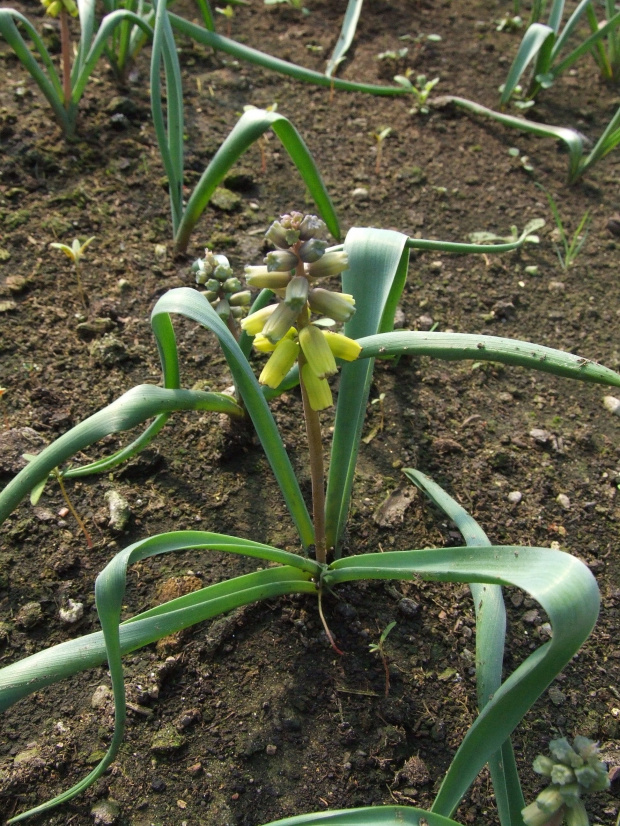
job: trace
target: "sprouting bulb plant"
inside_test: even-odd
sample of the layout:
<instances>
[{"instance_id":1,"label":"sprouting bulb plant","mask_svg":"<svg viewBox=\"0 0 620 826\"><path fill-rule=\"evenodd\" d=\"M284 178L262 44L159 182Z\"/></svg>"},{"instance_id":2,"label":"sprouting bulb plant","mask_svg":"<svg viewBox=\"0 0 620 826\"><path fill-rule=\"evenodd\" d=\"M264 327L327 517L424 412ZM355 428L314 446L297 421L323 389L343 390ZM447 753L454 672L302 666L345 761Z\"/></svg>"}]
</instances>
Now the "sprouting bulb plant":
<instances>
[{"instance_id":1,"label":"sprouting bulb plant","mask_svg":"<svg viewBox=\"0 0 620 826\"><path fill-rule=\"evenodd\" d=\"M78 8L74 0L41 0L42 4L45 8L48 15L54 18L59 17L61 36L61 49L64 105L65 109L68 109L71 103L71 96L72 92L71 81L71 44L68 17L78 17Z\"/></svg>"},{"instance_id":2,"label":"sprouting bulb plant","mask_svg":"<svg viewBox=\"0 0 620 826\"><path fill-rule=\"evenodd\" d=\"M220 317L225 322L232 333L238 338L237 320L241 319L246 313L251 299L250 290L244 290L241 281L234 276L232 269L228 260L224 255L216 255L206 248L204 258L196 260L192 266L192 270L195 274L196 283L205 286L206 290L204 294Z\"/></svg>"},{"instance_id":3,"label":"sprouting bulb plant","mask_svg":"<svg viewBox=\"0 0 620 826\"><path fill-rule=\"evenodd\" d=\"M538 754L533 763L534 771L550 779L551 784L539 794L536 800L521 811L526 826L560 826L563 822L568 826L589 826L590 821L580 795L606 790L610 784L606 766L600 759L597 744L588 738L580 736L574 738L572 747L566 737L550 741L549 748L552 757Z\"/></svg>"},{"instance_id":4,"label":"sprouting bulb plant","mask_svg":"<svg viewBox=\"0 0 620 826\"><path fill-rule=\"evenodd\" d=\"M82 285L80 263L82 258L88 246L95 240L95 236L92 236L81 245L79 239L74 239L71 246L60 243L51 243L49 247L61 250L69 258L73 261L74 266L81 299L85 307L88 305L88 299Z\"/></svg>"}]
</instances>

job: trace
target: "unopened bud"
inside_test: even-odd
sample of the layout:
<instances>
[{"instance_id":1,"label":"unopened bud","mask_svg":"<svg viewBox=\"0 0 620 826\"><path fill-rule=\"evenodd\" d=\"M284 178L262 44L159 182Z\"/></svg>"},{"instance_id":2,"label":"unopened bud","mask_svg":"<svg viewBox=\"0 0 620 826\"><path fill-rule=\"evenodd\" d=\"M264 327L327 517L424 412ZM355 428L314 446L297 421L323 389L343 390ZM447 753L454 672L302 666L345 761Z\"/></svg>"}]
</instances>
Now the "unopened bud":
<instances>
[{"instance_id":1,"label":"unopened bud","mask_svg":"<svg viewBox=\"0 0 620 826\"><path fill-rule=\"evenodd\" d=\"M224 281L232 276L232 269L228 260L224 255L213 255L212 260L214 265L213 276L220 281Z\"/></svg>"},{"instance_id":2,"label":"unopened bud","mask_svg":"<svg viewBox=\"0 0 620 826\"><path fill-rule=\"evenodd\" d=\"M325 409L333 405L333 399L330 386L326 379L317 377L311 368L309 364L304 364L301 371L302 378L311 408L316 411Z\"/></svg>"},{"instance_id":3,"label":"unopened bud","mask_svg":"<svg viewBox=\"0 0 620 826\"><path fill-rule=\"evenodd\" d=\"M241 290L242 285L239 279L235 277L230 277L225 280L222 285L223 289L229 293L235 293Z\"/></svg>"},{"instance_id":4,"label":"unopened bud","mask_svg":"<svg viewBox=\"0 0 620 826\"><path fill-rule=\"evenodd\" d=\"M554 766L551 772L551 778L552 782L561 786L575 782L575 774L571 768L563 764L557 763Z\"/></svg>"},{"instance_id":5,"label":"unopened bud","mask_svg":"<svg viewBox=\"0 0 620 826\"><path fill-rule=\"evenodd\" d=\"M561 793L557 786L552 785L541 791L536 800L536 802L540 809L546 813L548 817L556 812L565 802Z\"/></svg>"},{"instance_id":6,"label":"unopened bud","mask_svg":"<svg viewBox=\"0 0 620 826\"><path fill-rule=\"evenodd\" d=\"M544 755L538 755L533 762L533 768L536 773L549 777L555 765L556 765L552 759Z\"/></svg>"},{"instance_id":7,"label":"unopened bud","mask_svg":"<svg viewBox=\"0 0 620 826\"><path fill-rule=\"evenodd\" d=\"M327 247L327 242L317 238L312 238L300 245L299 252L299 256L303 262L310 264L316 262L323 257L323 256Z\"/></svg>"},{"instance_id":8,"label":"unopened bud","mask_svg":"<svg viewBox=\"0 0 620 826\"><path fill-rule=\"evenodd\" d=\"M225 321L229 318L231 310L229 303L226 299L220 299L216 304L214 308L218 315Z\"/></svg>"},{"instance_id":9,"label":"unopened bud","mask_svg":"<svg viewBox=\"0 0 620 826\"><path fill-rule=\"evenodd\" d=\"M265 238L280 249L285 250L289 248L299 240L299 232L289 227L283 226L281 222L275 221L270 227L265 235Z\"/></svg>"},{"instance_id":10,"label":"unopened bud","mask_svg":"<svg viewBox=\"0 0 620 826\"><path fill-rule=\"evenodd\" d=\"M536 800L522 810L521 813L525 826L548 826L549 820L549 815L542 810Z\"/></svg>"},{"instance_id":11,"label":"unopened bud","mask_svg":"<svg viewBox=\"0 0 620 826\"><path fill-rule=\"evenodd\" d=\"M300 240L305 241L315 237L324 231L326 224L315 215L306 215L302 221L299 228Z\"/></svg>"},{"instance_id":12,"label":"unopened bud","mask_svg":"<svg viewBox=\"0 0 620 826\"><path fill-rule=\"evenodd\" d=\"M327 252L317 261L308 265L307 270L308 275L313 278L320 278L333 276L342 272L348 268L348 256L346 252L342 251L335 251L331 252Z\"/></svg>"},{"instance_id":13,"label":"unopened bud","mask_svg":"<svg viewBox=\"0 0 620 826\"><path fill-rule=\"evenodd\" d=\"M261 266L251 267L249 266L245 268L245 279L247 284L258 289L269 289L274 291L278 289L286 288L292 276L290 272L274 272L270 273L265 266Z\"/></svg>"},{"instance_id":14,"label":"unopened bud","mask_svg":"<svg viewBox=\"0 0 620 826\"><path fill-rule=\"evenodd\" d=\"M237 292L230 296L228 300L231 306L240 307L245 307L249 305L251 300L251 295L250 291L246 290Z\"/></svg>"},{"instance_id":15,"label":"unopened bud","mask_svg":"<svg viewBox=\"0 0 620 826\"><path fill-rule=\"evenodd\" d=\"M337 368L335 359L322 331L311 324L299 330L299 341L306 359L313 373L319 378L324 378L327 376L336 374Z\"/></svg>"},{"instance_id":16,"label":"unopened bud","mask_svg":"<svg viewBox=\"0 0 620 826\"><path fill-rule=\"evenodd\" d=\"M241 306L231 306L231 314L236 320L240 320L244 316L245 312L245 308Z\"/></svg>"},{"instance_id":17,"label":"unopened bud","mask_svg":"<svg viewBox=\"0 0 620 826\"><path fill-rule=\"evenodd\" d=\"M308 298L311 310L315 313L326 316L338 322L345 322L349 320L355 312L355 301L352 295L334 292L320 288L317 288L310 291Z\"/></svg>"},{"instance_id":18,"label":"unopened bud","mask_svg":"<svg viewBox=\"0 0 620 826\"><path fill-rule=\"evenodd\" d=\"M276 250L268 253L264 260L267 266L268 272L290 272L296 268L298 261L297 255L289 250Z\"/></svg>"},{"instance_id":19,"label":"unopened bud","mask_svg":"<svg viewBox=\"0 0 620 826\"><path fill-rule=\"evenodd\" d=\"M286 289L285 303L298 314L306 304L308 297L309 285L307 279L303 276L296 276L291 279Z\"/></svg>"},{"instance_id":20,"label":"unopened bud","mask_svg":"<svg viewBox=\"0 0 620 826\"><path fill-rule=\"evenodd\" d=\"M566 811L565 816L565 820L566 826L590 826L590 823L586 809L582 801L578 801L574 806L569 806Z\"/></svg>"}]
</instances>

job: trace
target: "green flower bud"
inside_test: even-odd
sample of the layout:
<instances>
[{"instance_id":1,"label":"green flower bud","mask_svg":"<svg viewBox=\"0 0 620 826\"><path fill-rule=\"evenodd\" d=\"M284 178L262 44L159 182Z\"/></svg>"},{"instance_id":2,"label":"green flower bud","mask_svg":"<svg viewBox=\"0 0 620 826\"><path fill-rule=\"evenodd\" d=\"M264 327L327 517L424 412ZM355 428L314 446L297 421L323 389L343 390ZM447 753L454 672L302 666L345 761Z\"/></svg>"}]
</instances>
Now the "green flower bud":
<instances>
[{"instance_id":1,"label":"green flower bud","mask_svg":"<svg viewBox=\"0 0 620 826\"><path fill-rule=\"evenodd\" d=\"M299 330L299 340L304 356L313 373L319 378L323 378L336 373L337 368L334 356L326 340L323 332L311 324Z\"/></svg>"},{"instance_id":2,"label":"green flower bud","mask_svg":"<svg viewBox=\"0 0 620 826\"><path fill-rule=\"evenodd\" d=\"M588 815L583 802L579 801L573 806L569 806L565 814L566 821L565 819L566 826L590 826Z\"/></svg>"},{"instance_id":3,"label":"green flower bud","mask_svg":"<svg viewBox=\"0 0 620 826\"><path fill-rule=\"evenodd\" d=\"M308 265L306 269L308 275L312 278L320 278L333 276L342 272L348 268L348 255L345 251L335 252L327 252L317 261Z\"/></svg>"},{"instance_id":4,"label":"green flower bud","mask_svg":"<svg viewBox=\"0 0 620 826\"><path fill-rule=\"evenodd\" d=\"M277 305L276 309L269 317L262 330L263 335L274 343L283 338L296 321L299 311L283 302Z\"/></svg>"},{"instance_id":5,"label":"green flower bud","mask_svg":"<svg viewBox=\"0 0 620 826\"><path fill-rule=\"evenodd\" d=\"M301 370L302 381L306 390L311 408L316 411L325 409L333 405L333 399L330 387L326 379L317 377L311 368L309 364L304 364Z\"/></svg>"},{"instance_id":6,"label":"green flower bud","mask_svg":"<svg viewBox=\"0 0 620 826\"><path fill-rule=\"evenodd\" d=\"M213 275L216 278L220 281L224 281L232 276L232 269L228 260L224 255L212 255Z\"/></svg>"},{"instance_id":7,"label":"green flower bud","mask_svg":"<svg viewBox=\"0 0 620 826\"><path fill-rule=\"evenodd\" d=\"M555 764L551 771L551 779L553 783L563 786L570 783L574 783L575 779L575 775L572 769L563 764Z\"/></svg>"},{"instance_id":8,"label":"green flower bud","mask_svg":"<svg viewBox=\"0 0 620 826\"><path fill-rule=\"evenodd\" d=\"M534 801L522 810L521 813L525 826L547 826L549 822L549 815L542 810L538 805L537 801Z\"/></svg>"},{"instance_id":9,"label":"green flower bud","mask_svg":"<svg viewBox=\"0 0 620 826\"><path fill-rule=\"evenodd\" d=\"M209 278L206 282L204 282L207 289L216 293L219 293L220 286L220 282L214 278Z\"/></svg>"},{"instance_id":10,"label":"green flower bud","mask_svg":"<svg viewBox=\"0 0 620 826\"><path fill-rule=\"evenodd\" d=\"M323 335L331 351L335 358L339 358L346 361L352 361L357 359L362 349L360 345L354 340L344 335L325 330Z\"/></svg>"},{"instance_id":11,"label":"green flower bud","mask_svg":"<svg viewBox=\"0 0 620 826\"><path fill-rule=\"evenodd\" d=\"M233 317L237 320L239 320L244 317L245 312L245 308L241 306L231 306L231 313Z\"/></svg>"},{"instance_id":12,"label":"green flower bud","mask_svg":"<svg viewBox=\"0 0 620 826\"><path fill-rule=\"evenodd\" d=\"M349 320L355 312L355 301L352 295L332 292L321 288L317 288L310 291L308 298L309 304L312 311L318 314L324 315L338 322L345 322Z\"/></svg>"},{"instance_id":13,"label":"green flower bud","mask_svg":"<svg viewBox=\"0 0 620 826\"><path fill-rule=\"evenodd\" d=\"M600 762L598 755L598 746L596 742L584 736L578 735L574 738L573 747L582 758L586 761L593 757L594 757L597 762Z\"/></svg>"},{"instance_id":14,"label":"green flower bud","mask_svg":"<svg viewBox=\"0 0 620 826\"><path fill-rule=\"evenodd\" d=\"M225 321L229 318L231 311L230 305L226 299L220 299L215 305L214 309L220 317Z\"/></svg>"},{"instance_id":15,"label":"green flower bud","mask_svg":"<svg viewBox=\"0 0 620 826\"><path fill-rule=\"evenodd\" d=\"M268 253L264 260L267 266L268 272L290 272L296 268L298 261L298 256L288 250L276 250Z\"/></svg>"},{"instance_id":16,"label":"green flower bud","mask_svg":"<svg viewBox=\"0 0 620 826\"><path fill-rule=\"evenodd\" d=\"M235 293L241 290L242 285L239 279L235 277L230 277L223 282L222 286L225 291L229 293Z\"/></svg>"},{"instance_id":17,"label":"green flower bud","mask_svg":"<svg viewBox=\"0 0 620 826\"><path fill-rule=\"evenodd\" d=\"M230 296L228 300L231 306L238 307L246 307L250 304L251 300L251 294L249 290L237 292Z\"/></svg>"},{"instance_id":18,"label":"green flower bud","mask_svg":"<svg viewBox=\"0 0 620 826\"><path fill-rule=\"evenodd\" d=\"M306 303L308 298L309 285L307 279L303 276L296 276L292 278L287 287L284 301L288 306L298 314L302 310Z\"/></svg>"},{"instance_id":19,"label":"green flower bud","mask_svg":"<svg viewBox=\"0 0 620 826\"><path fill-rule=\"evenodd\" d=\"M564 805L565 801L558 787L554 785L552 785L541 791L536 800L538 807L544 812L545 812L548 818Z\"/></svg>"},{"instance_id":20,"label":"green flower bud","mask_svg":"<svg viewBox=\"0 0 620 826\"><path fill-rule=\"evenodd\" d=\"M268 386L274 390L278 387L296 362L299 354L299 346L298 342L290 338L286 337L278 342L269 359L265 365L259 377L259 382Z\"/></svg>"},{"instance_id":21,"label":"green flower bud","mask_svg":"<svg viewBox=\"0 0 620 826\"><path fill-rule=\"evenodd\" d=\"M200 285L204 285L207 280L207 276L204 270L194 270L195 274L195 279L196 283Z\"/></svg>"},{"instance_id":22,"label":"green flower bud","mask_svg":"<svg viewBox=\"0 0 620 826\"><path fill-rule=\"evenodd\" d=\"M533 768L535 772L550 778L553 767L556 765L552 759L543 755L538 755L533 762Z\"/></svg>"},{"instance_id":23,"label":"green flower bud","mask_svg":"<svg viewBox=\"0 0 620 826\"><path fill-rule=\"evenodd\" d=\"M599 780L601 776L596 769L590 766L584 766L573 770L578 783L589 791L591 786ZM603 775L608 779L606 770Z\"/></svg>"},{"instance_id":24,"label":"green flower bud","mask_svg":"<svg viewBox=\"0 0 620 826\"><path fill-rule=\"evenodd\" d=\"M256 311L245 318L240 323L243 330L250 336L256 336L257 334L262 332L265 325L270 316L275 312L279 305L273 304Z\"/></svg>"},{"instance_id":25,"label":"green flower bud","mask_svg":"<svg viewBox=\"0 0 620 826\"><path fill-rule=\"evenodd\" d=\"M299 256L304 263L312 264L322 258L327 247L327 243L320 239L316 238L312 238L303 243L299 249Z\"/></svg>"},{"instance_id":26,"label":"green flower bud","mask_svg":"<svg viewBox=\"0 0 620 826\"><path fill-rule=\"evenodd\" d=\"M300 240L305 241L315 237L323 232L326 226L324 222L315 215L306 215L302 221L299 228Z\"/></svg>"},{"instance_id":27,"label":"green flower bud","mask_svg":"<svg viewBox=\"0 0 620 826\"><path fill-rule=\"evenodd\" d=\"M283 226L281 222L275 221L270 227L265 235L265 238L280 249L285 250L289 248L299 240L299 232L288 227Z\"/></svg>"},{"instance_id":28,"label":"green flower bud","mask_svg":"<svg viewBox=\"0 0 620 826\"><path fill-rule=\"evenodd\" d=\"M550 741L549 748L552 755L559 761L571 767L578 767L583 765L583 760L574 750L570 745L567 738L563 737Z\"/></svg>"},{"instance_id":29,"label":"green flower bud","mask_svg":"<svg viewBox=\"0 0 620 826\"><path fill-rule=\"evenodd\" d=\"M244 271L246 283L250 286L259 289L269 289L273 290L286 288L292 276L290 272L269 272L266 266L246 266Z\"/></svg>"},{"instance_id":30,"label":"green flower bud","mask_svg":"<svg viewBox=\"0 0 620 826\"><path fill-rule=\"evenodd\" d=\"M218 292L210 290L207 290L204 294L208 301L212 303L218 300Z\"/></svg>"}]
</instances>

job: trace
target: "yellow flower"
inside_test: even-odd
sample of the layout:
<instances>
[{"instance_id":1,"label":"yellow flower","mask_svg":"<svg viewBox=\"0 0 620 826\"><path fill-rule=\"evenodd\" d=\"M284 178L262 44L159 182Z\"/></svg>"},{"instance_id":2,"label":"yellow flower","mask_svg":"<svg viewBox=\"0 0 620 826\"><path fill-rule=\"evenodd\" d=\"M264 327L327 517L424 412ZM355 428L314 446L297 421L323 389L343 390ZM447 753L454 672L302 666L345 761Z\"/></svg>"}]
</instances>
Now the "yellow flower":
<instances>
[{"instance_id":1,"label":"yellow flower","mask_svg":"<svg viewBox=\"0 0 620 826\"><path fill-rule=\"evenodd\" d=\"M267 321L275 311L279 305L273 304L256 311L240 321L240 325L245 332L251 336L255 336L259 333L261 333Z\"/></svg>"},{"instance_id":2,"label":"yellow flower","mask_svg":"<svg viewBox=\"0 0 620 826\"><path fill-rule=\"evenodd\" d=\"M324 330L323 335L334 356L346 361L352 361L357 359L362 349L360 345L354 340L342 334Z\"/></svg>"},{"instance_id":3,"label":"yellow flower","mask_svg":"<svg viewBox=\"0 0 620 826\"><path fill-rule=\"evenodd\" d=\"M304 364L301 370L302 380L306 390L311 408L316 411L325 409L333 405L333 400L331 390L326 379L317 377L311 368L309 364Z\"/></svg>"},{"instance_id":4,"label":"yellow flower","mask_svg":"<svg viewBox=\"0 0 620 826\"><path fill-rule=\"evenodd\" d=\"M298 341L292 338L287 337L279 341L269 359L265 365L259 377L259 382L268 386L274 390L278 387L297 361L300 349Z\"/></svg>"},{"instance_id":5,"label":"yellow flower","mask_svg":"<svg viewBox=\"0 0 620 826\"><path fill-rule=\"evenodd\" d=\"M322 331L314 325L310 324L299 331L299 342L307 362L312 371L318 378L323 379L329 375L333 375L337 372L337 368L334 356L328 344Z\"/></svg>"}]
</instances>

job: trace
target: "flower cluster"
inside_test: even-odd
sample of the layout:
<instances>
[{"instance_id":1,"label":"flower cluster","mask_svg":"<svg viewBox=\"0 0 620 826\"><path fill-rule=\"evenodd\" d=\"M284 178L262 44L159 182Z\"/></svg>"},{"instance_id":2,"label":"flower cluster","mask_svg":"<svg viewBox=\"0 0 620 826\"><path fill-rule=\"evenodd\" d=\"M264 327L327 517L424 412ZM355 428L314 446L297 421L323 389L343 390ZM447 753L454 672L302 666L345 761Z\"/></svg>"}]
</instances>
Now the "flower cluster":
<instances>
[{"instance_id":1,"label":"flower cluster","mask_svg":"<svg viewBox=\"0 0 620 826\"><path fill-rule=\"evenodd\" d=\"M63 9L72 17L78 17L78 8L74 0L42 0L42 4L46 10L46 13L52 17L57 17Z\"/></svg>"},{"instance_id":2,"label":"flower cluster","mask_svg":"<svg viewBox=\"0 0 620 826\"><path fill-rule=\"evenodd\" d=\"M270 227L265 237L278 248L266 255L263 266L245 267L246 281L249 286L272 290L281 300L250 315L240 323L245 332L254 337L254 345L257 350L271 354L259 378L259 382L276 389L295 363L299 360L302 378L312 409L319 410L332 406L333 400L327 378L337 372L336 358L351 361L357 358L362 348L354 340L324 328L336 322L346 322L355 313L355 302L351 295L337 293L315 286L318 279L339 274L348 267L346 252L326 251L326 242L318 237L325 227L325 223L315 216L294 212L283 216ZM311 313L322 316L313 322Z\"/></svg>"},{"instance_id":3,"label":"flower cluster","mask_svg":"<svg viewBox=\"0 0 620 826\"><path fill-rule=\"evenodd\" d=\"M204 294L220 317L227 322L230 318L239 319L245 315L251 299L251 294L249 290L243 290L241 281L234 276L228 259L222 255L215 255L206 248L204 258L196 260L191 269L195 273L196 283L205 286L207 290Z\"/></svg>"},{"instance_id":4,"label":"flower cluster","mask_svg":"<svg viewBox=\"0 0 620 826\"><path fill-rule=\"evenodd\" d=\"M550 779L552 783L538 795L537 799L521 811L526 826L547 826L547 824L560 824L564 818L567 826L589 826L589 819L584 805L580 798L581 794L606 790L610 784L606 766L600 759L597 744L584 736L576 736L572 747L565 737L550 741L549 748L552 756L539 755L534 759L533 767L536 772Z\"/></svg>"}]
</instances>

